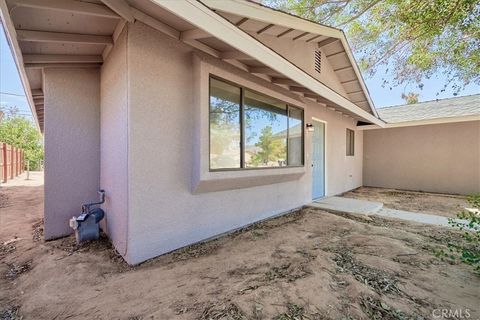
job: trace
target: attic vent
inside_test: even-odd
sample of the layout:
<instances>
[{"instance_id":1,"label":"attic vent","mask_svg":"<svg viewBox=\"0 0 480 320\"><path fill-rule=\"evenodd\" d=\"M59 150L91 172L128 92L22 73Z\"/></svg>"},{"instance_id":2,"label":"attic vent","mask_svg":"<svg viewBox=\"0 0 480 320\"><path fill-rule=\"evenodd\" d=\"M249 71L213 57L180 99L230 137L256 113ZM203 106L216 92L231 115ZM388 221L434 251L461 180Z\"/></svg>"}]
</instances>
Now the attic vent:
<instances>
[{"instance_id":1,"label":"attic vent","mask_svg":"<svg viewBox=\"0 0 480 320\"><path fill-rule=\"evenodd\" d=\"M321 73L321 60L322 56L321 51L316 50L315 53L314 60L315 58L315 71L319 73Z\"/></svg>"}]
</instances>

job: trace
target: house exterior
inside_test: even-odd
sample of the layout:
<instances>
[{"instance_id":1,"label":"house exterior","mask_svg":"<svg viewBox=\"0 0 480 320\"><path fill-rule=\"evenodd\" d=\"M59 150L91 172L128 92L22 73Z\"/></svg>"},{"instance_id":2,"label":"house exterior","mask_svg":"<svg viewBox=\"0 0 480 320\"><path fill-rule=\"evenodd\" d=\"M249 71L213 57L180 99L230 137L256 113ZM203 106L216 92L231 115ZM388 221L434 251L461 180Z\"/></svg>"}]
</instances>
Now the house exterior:
<instances>
[{"instance_id":1,"label":"house exterior","mask_svg":"<svg viewBox=\"0 0 480 320\"><path fill-rule=\"evenodd\" d=\"M388 124L381 130L364 130L364 155L363 184L367 186L373 186L444 193L463 194L480 193L480 94L378 109L378 115Z\"/></svg>"},{"instance_id":2,"label":"house exterior","mask_svg":"<svg viewBox=\"0 0 480 320\"><path fill-rule=\"evenodd\" d=\"M52 239L71 234L67 221L79 212L81 204L96 199L98 188L106 189L105 216L102 227L120 254L132 265L179 248L303 206L314 199L341 193L363 185L365 133L380 131L388 125L377 114L342 31L314 23L243 0L218 1L212 0L143 0L87 2L69 0L55 1L8 0L0 3L1 15L36 121L45 138L45 239Z\"/></svg>"}]
</instances>

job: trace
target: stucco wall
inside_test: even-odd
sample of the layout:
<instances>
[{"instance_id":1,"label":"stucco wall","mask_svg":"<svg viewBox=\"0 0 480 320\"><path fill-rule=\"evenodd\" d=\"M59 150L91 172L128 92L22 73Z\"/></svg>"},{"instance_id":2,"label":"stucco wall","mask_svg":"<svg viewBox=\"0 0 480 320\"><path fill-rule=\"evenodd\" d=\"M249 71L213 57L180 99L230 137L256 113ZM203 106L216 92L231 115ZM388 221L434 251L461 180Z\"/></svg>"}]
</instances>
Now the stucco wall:
<instances>
[{"instance_id":1,"label":"stucco wall","mask_svg":"<svg viewBox=\"0 0 480 320\"><path fill-rule=\"evenodd\" d=\"M363 131L356 130L356 121L353 120L310 101L307 103L306 114L306 121L313 118L321 121L326 122L326 193L329 197L358 187L362 185L363 178L362 174L363 156ZM355 131L355 149L354 156L346 156L346 127ZM305 144L307 146L306 165L311 163L311 134L307 134ZM308 165L307 179L311 181L311 166ZM311 186L311 182L306 183Z\"/></svg>"},{"instance_id":2,"label":"stucco wall","mask_svg":"<svg viewBox=\"0 0 480 320\"><path fill-rule=\"evenodd\" d=\"M416 190L445 193L464 194L480 192L480 121L415 126L364 131L364 185L369 186Z\"/></svg>"},{"instance_id":3,"label":"stucco wall","mask_svg":"<svg viewBox=\"0 0 480 320\"><path fill-rule=\"evenodd\" d=\"M128 169L128 103L127 42L127 26L117 40L107 59L104 63L101 70L101 114L100 118L101 124L101 187L106 190L106 203L102 206L106 213L105 218L102 222L102 227L112 240L115 247L123 255L127 249L127 234L128 228L127 224L128 204L128 181L127 177Z\"/></svg>"},{"instance_id":4,"label":"stucco wall","mask_svg":"<svg viewBox=\"0 0 480 320\"><path fill-rule=\"evenodd\" d=\"M233 189L225 185L223 191L194 193L195 170L202 170L199 157L208 157L201 139L207 134L204 113L208 108L208 95L205 91L205 84L208 80L208 71L217 72L223 77L285 100L295 100L296 105L306 108L306 123L313 115L327 122L327 136L328 194L338 193L361 185L361 133L357 133L357 155L353 158L345 157L345 127L354 127L354 121L312 102L307 102L288 92L216 59L213 64L200 54L196 59L192 53L191 48L138 22L129 27L128 42L128 101L129 105L128 120L128 182L129 186L128 203L128 251L125 257L129 263L137 263L152 257L274 215L299 207L309 202L311 198L310 159L310 141L307 133L306 147L307 155L305 166L297 177L284 182ZM230 173L212 179L240 178L238 174L248 177L251 173L245 172ZM198 67L199 60L203 61L204 67Z\"/></svg>"},{"instance_id":5,"label":"stucco wall","mask_svg":"<svg viewBox=\"0 0 480 320\"><path fill-rule=\"evenodd\" d=\"M100 165L100 75L99 69L82 69L68 68L52 69L46 68L44 72L45 118L45 204L44 208L45 224L45 236L47 240L70 234L72 231L68 224L69 219L80 214L82 204L98 200L97 190L99 189Z\"/></svg>"}]
</instances>

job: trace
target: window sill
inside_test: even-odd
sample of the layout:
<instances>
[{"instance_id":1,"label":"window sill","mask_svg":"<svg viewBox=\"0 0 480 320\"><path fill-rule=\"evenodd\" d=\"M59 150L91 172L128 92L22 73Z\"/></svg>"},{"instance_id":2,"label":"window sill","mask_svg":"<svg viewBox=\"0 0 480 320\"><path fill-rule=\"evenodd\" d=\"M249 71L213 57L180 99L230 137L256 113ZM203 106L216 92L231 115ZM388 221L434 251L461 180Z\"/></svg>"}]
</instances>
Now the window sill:
<instances>
[{"instance_id":1,"label":"window sill","mask_svg":"<svg viewBox=\"0 0 480 320\"><path fill-rule=\"evenodd\" d=\"M194 194L211 192L246 188L273 184L296 180L301 178L305 174L306 170L304 166L300 167L282 168L256 168L253 170L214 171L205 172L194 184L193 189Z\"/></svg>"}]
</instances>

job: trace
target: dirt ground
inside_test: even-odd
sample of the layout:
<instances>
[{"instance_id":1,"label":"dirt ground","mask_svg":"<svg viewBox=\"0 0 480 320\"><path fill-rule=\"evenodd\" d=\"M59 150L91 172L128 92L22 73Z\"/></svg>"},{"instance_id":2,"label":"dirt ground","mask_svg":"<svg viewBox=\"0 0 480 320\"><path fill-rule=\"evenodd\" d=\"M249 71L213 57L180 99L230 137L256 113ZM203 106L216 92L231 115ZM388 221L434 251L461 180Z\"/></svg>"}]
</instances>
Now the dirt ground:
<instances>
[{"instance_id":1,"label":"dirt ground","mask_svg":"<svg viewBox=\"0 0 480 320\"><path fill-rule=\"evenodd\" d=\"M410 211L449 217L454 217L466 207L470 207L465 196L457 195L440 194L421 192L398 190L394 189L367 187L361 187L343 194L344 197L365 200L375 201L384 203L384 207L400 210Z\"/></svg>"},{"instance_id":2,"label":"dirt ground","mask_svg":"<svg viewBox=\"0 0 480 320\"><path fill-rule=\"evenodd\" d=\"M242 231L202 244L192 246L133 267L127 266L111 247L106 238L78 247L71 237L45 243L42 239L42 187L0 188L0 245L0 319L285 319L432 319L432 311L442 309L468 311L472 319L480 318L480 278L474 275L468 267L448 263L435 258L434 253L447 240L459 236L448 229L374 217L370 218L335 215L315 209L305 209L292 214L268 221Z\"/></svg>"}]
</instances>

